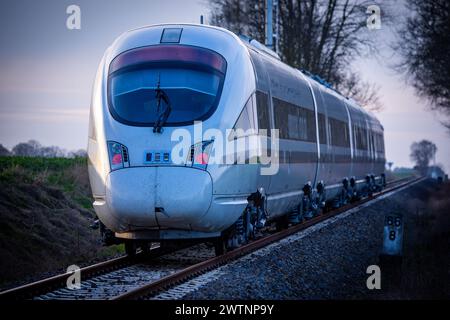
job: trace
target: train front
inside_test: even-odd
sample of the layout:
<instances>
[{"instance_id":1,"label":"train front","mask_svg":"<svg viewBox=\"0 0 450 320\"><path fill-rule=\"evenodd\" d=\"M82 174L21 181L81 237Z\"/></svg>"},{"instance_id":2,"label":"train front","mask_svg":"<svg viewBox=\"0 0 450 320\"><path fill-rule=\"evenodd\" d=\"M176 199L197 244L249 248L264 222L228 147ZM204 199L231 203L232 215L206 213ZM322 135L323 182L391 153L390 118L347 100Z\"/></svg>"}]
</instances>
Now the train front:
<instances>
[{"instance_id":1,"label":"train front","mask_svg":"<svg viewBox=\"0 0 450 320\"><path fill-rule=\"evenodd\" d=\"M195 138L195 123L201 121L203 128L222 128L224 124L224 100L240 99L238 94L232 95L239 83L226 84L226 77L245 71L239 64L242 54L236 48L237 38L219 29L190 25L158 25L135 30L124 34L108 49L99 68L94 86L91 108L88 151L90 180L95 201L94 208L101 222L119 238L156 240L160 239L201 238L221 235L219 229L223 222L216 223L213 216L207 214L213 198L213 179L207 169L209 141L204 141L202 136ZM182 144L190 141L188 147L179 147L175 160L173 150ZM234 70L228 62L230 58L237 64ZM241 86L240 92L246 93Z\"/></svg>"}]
</instances>

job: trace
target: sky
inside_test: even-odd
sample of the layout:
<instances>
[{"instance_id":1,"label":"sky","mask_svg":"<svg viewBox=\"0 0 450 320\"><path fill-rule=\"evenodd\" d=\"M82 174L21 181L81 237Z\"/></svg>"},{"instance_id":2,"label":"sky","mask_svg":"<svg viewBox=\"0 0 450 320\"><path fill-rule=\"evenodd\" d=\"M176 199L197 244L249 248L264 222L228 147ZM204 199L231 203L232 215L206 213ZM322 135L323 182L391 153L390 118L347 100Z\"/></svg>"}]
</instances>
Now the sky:
<instances>
[{"instance_id":1,"label":"sky","mask_svg":"<svg viewBox=\"0 0 450 320\"><path fill-rule=\"evenodd\" d=\"M106 48L123 32L140 26L158 23L173 22L199 23L200 15L209 16L208 0L70 0L43 0L37 1L3 0L0 12L0 143L10 149L18 143L34 139L45 145L56 145L69 150L86 148L88 120L91 90L96 69ZM409 156L411 143L423 139L429 139L439 147L435 162L443 164L446 170L450 170L450 134L439 123L439 114L431 112L424 101L418 98L404 80L389 67L392 51L382 45L380 56L360 58L351 66L362 75L363 79L376 83L380 88L380 94L384 109L377 115L385 128L386 154L388 161L394 162L394 166L412 166ZM66 8L72 4L78 5L81 10L81 30L70 30L66 28L67 13ZM393 37L390 30L382 27L377 36L386 42Z\"/></svg>"}]
</instances>

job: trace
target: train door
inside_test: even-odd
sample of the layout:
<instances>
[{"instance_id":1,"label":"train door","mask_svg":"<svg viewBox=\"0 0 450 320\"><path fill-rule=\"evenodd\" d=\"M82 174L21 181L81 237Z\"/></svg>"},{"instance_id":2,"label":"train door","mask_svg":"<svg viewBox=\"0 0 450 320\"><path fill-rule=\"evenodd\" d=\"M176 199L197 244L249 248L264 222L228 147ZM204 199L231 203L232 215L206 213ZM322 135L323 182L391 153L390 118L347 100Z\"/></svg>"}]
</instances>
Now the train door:
<instances>
[{"instance_id":1,"label":"train door","mask_svg":"<svg viewBox=\"0 0 450 320\"><path fill-rule=\"evenodd\" d=\"M329 136L327 122L328 122L327 111L322 94L321 90L318 84L312 81L310 81L312 89L314 93L317 111L317 124L318 128L317 131L318 135L319 151L318 161L316 174L315 185L320 181L326 182L330 180L332 172L332 165L331 167L332 159L332 152L329 140Z\"/></svg>"},{"instance_id":2,"label":"train door","mask_svg":"<svg viewBox=\"0 0 450 320\"><path fill-rule=\"evenodd\" d=\"M362 127L363 129L361 114L359 110L353 108L350 113L352 121L352 130L353 152L352 167L352 171L351 175L356 177L357 180L363 178L366 174L363 169L364 165L362 162L362 152L361 148L362 142Z\"/></svg>"},{"instance_id":3,"label":"train door","mask_svg":"<svg viewBox=\"0 0 450 320\"><path fill-rule=\"evenodd\" d=\"M330 90L324 89L322 94L327 108L327 114L329 137L331 148L332 163L330 164L331 168L331 175L327 185L340 186L344 177L348 177L350 174L350 165L353 151L351 137L350 135L349 114L345 103Z\"/></svg>"},{"instance_id":4,"label":"train door","mask_svg":"<svg viewBox=\"0 0 450 320\"><path fill-rule=\"evenodd\" d=\"M267 130L268 139L266 145L267 150L261 150L267 154L265 155L271 156L271 142L270 129L271 131L273 120L273 115L271 109L271 104L269 80L264 63L259 53L258 53L250 49L249 50L255 73L256 81L256 91L255 95L258 124L258 130L264 129ZM271 179L271 175L265 175L259 174L257 185L264 188L266 192L268 191Z\"/></svg>"},{"instance_id":5,"label":"train door","mask_svg":"<svg viewBox=\"0 0 450 320\"><path fill-rule=\"evenodd\" d=\"M368 158L369 163L370 173L379 174L379 173L374 171L375 169L374 160L375 162L375 150L373 134L373 127L372 122L369 118L365 121L367 122L368 142L369 150Z\"/></svg>"}]
</instances>

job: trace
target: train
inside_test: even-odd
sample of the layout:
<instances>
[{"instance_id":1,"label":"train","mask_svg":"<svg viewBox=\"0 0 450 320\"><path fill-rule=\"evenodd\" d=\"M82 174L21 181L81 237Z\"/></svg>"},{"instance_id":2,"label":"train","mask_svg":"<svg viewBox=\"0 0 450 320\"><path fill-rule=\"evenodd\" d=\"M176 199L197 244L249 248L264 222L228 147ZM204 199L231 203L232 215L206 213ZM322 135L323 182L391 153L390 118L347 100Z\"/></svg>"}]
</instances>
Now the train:
<instances>
[{"instance_id":1,"label":"train","mask_svg":"<svg viewBox=\"0 0 450 320\"><path fill-rule=\"evenodd\" d=\"M379 190L385 186L384 129L379 120L351 99L343 96L318 77L285 64L276 53L255 40L218 27L193 24L158 24L131 30L118 37L106 51L99 65L94 81L90 111L88 142L88 169L95 210L105 244L124 242L127 254L133 254L138 250L148 250L149 243L158 242L162 244L202 241L214 244L218 255L254 239L264 227L271 224L280 229L310 218L332 207L338 207ZM235 143L232 147L220 153L224 145Z\"/></svg>"}]
</instances>

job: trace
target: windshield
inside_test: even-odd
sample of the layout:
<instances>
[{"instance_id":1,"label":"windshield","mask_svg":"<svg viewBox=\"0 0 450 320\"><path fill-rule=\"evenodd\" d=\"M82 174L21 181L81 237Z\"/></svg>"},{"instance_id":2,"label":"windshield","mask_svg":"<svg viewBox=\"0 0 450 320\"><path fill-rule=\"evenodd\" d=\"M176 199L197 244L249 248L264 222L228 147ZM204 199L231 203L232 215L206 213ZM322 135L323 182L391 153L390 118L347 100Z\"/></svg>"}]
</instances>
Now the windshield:
<instances>
[{"instance_id":1,"label":"windshield","mask_svg":"<svg viewBox=\"0 0 450 320\"><path fill-rule=\"evenodd\" d=\"M135 49L133 59L118 57L120 61L113 61L110 68L109 89L110 110L116 120L130 125L145 126L152 126L158 119L160 112L157 107L157 91L158 85L169 98L171 106L171 111L164 126L190 124L197 120L202 120L210 116L217 106L223 83L225 67L223 58L217 54L205 49L173 45L171 46L158 46ZM222 65L218 65L216 60L211 60L211 54L221 61ZM143 55L142 50L147 50ZM190 51L182 51L186 48ZM134 57L138 52L138 58Z\"/></svg>"}]
</instances>

